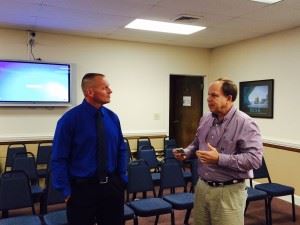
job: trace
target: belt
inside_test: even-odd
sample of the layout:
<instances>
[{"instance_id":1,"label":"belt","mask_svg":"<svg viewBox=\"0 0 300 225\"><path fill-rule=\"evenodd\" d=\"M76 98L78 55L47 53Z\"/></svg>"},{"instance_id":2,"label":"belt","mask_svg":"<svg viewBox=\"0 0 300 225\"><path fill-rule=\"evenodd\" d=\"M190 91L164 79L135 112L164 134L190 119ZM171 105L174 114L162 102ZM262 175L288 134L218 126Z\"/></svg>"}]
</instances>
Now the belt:
<instances>
[{"instance_id":1,"label":"belt","mask_svg":"<svg viewBox=\"0 0 300 225\"><path fill-rule=\"evenodd\" d=\"M111 178L114 175L112 174L108 174L108 175L100 177L101 178L95 177L90 177L80 178L76 177L71 179L71 184L105 184L109 183Z\"/></svg>"},{"instance_id":2,"label":"belt","mask_svg":"<svg viewBox=\"0 0 300 225\"><path fill-rule=\"evenodd\" d=\"M243 179L235 179L221 182L219 181L208 181L204 179L201 178L201 180L202 180L210 186L215 187L220 187L224 186L229 185L240 183L246 181Z\"/></svg>"}]
</instances>

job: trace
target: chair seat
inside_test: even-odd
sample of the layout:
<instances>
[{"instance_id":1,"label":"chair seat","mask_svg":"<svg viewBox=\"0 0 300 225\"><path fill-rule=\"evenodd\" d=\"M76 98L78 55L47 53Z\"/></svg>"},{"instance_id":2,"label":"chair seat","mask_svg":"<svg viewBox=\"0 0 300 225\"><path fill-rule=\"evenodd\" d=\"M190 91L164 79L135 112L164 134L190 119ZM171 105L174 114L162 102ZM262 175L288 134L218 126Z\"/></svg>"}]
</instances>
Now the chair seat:
<instances>
[{"instance_id":1,"label":"chair seat","mask_svg":"<svg viewBox=\"0 0 300 225\"><path fill-rule=\"evenodd\" d=\"M252 188L248 187L250 188L247 188L247 193L248 195L247 200L250 201L261 200L267 197L269 195L264 191L263 191L256 189Z\"/></svg>"},{"instance_id":2,"label":"chair seat","mask_svg":"<svg viewBox=\"0 0 300 225\"><path fill-rule=\"evenodd\" d=\"M189 209L193 208L194 196L194 194L192 193L174 193L176 194L165 195L164 194L163 199L171 204L174 209L179 209L177 210L184 209Z\"/></svg>"},{"instance_id":3,"label":"chair seat","mask_svg":"<svg viewBox=\"0 0 300 225\"><path fill-rule=\"evenodd\" d=\"M46 225L67 225L68 223L67 221L66 210L58 210L60 211L56 211L50 212L44 215L43 218Z\"/></svg>"},{"instance_id":4,"label":"chair seat","mask_svg":"<svg viewBox=\"0 0 300 225\"><path fill-rule=\"evenodd\" d=\"M294 194L294 188L289 186L283 185L276 183L265 183L263 184L257 184L255 187L256 189L264 191L268 193L269 195L274 196L282 196L287 195Z\"/></svg>"},{"instance_id":5,"label":"chair seat","mask_svg":"<svg viewBox=\"0 0 300 225\"><path fill-rule=\"evenodd\" d=\"M134 218L134 212L130 207L125 204L124 207L124 218L125 220L129 220Z\"/></svg>"},{"instance_id":6,"label":"chair seat","mask_svg":"<svg viewBox=\"0 0 300 225\"><path fill-rule=\"evenodd\" d=\"M42 224L38 216L34 215L30 215L28 216L20 216L16 217L4 218L0 220L0 225L22 225L26 224L35 225L40 225Z\"/></svg>"},{"instance_id":7,"label":"chair seat","mask_svg":"<svg viewBox=\"0 0 300 225\"><path fill-rule=\"evenodd\" d=\"M137 216L148 217L148 216L152 216L160 214L164 214L171 213L172 211L172 205L162 199L158 198L148 198L144 199L139 199L135 201L132 201L128 203L129 205L134 211Z\"/></svg>"}]
</instances>

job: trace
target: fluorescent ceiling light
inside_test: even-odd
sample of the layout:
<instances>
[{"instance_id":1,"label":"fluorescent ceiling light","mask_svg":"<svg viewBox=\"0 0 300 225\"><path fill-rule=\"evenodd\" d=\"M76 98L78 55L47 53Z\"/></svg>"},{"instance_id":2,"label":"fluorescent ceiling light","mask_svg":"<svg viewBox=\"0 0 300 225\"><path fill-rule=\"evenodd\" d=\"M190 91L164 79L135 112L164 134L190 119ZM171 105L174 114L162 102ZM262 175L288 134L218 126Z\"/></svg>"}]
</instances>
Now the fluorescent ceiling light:
<instances>
[{"instance_id":1,"label":"fluorescent ceiling light","mask_svg":"<svg viewBox=\"0 0 300 225\"><path fill-rule=\"evenodd\" d=\"M262 3L271 4L276 3L281 1L283 0L250 0L252 1L261 2Z\"/></svg>"},{"instance_id":2,"label":"fluorescent ceiling light","mask_svg":"<svg viewBox=\"0 0 300 225\"><path fill-rule=\"evenodd\" d=\"M151 31L161 32L179 34L188 35L197 32L206 28L201 26L189 25L174 23L163 22L150 20L140 19L136 19L127 25L126 24L125 28L135 29Z\"/></svg>"}]
</instances>

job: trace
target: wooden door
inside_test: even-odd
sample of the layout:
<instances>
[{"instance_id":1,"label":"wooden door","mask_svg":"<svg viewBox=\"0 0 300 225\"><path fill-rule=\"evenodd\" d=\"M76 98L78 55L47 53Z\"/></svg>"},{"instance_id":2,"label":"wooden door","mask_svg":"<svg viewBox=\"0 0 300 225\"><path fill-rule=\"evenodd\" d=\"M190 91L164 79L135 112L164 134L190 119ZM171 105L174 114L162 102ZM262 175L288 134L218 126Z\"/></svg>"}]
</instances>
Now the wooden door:
<instances>
[{"instance_id":1,"label":"wooden door","mask_svg":"<svg viewBox=\"0 0 300 225\"><path fill-rule=\"evenodd\" d=\"M169 134L171 138L175 138L177 145L181 147L185 147L191 143L194 138L198 125L200 119L203 113L203 77L201 76L170 75L170 97Z\"/></svg>"}]
</instances>

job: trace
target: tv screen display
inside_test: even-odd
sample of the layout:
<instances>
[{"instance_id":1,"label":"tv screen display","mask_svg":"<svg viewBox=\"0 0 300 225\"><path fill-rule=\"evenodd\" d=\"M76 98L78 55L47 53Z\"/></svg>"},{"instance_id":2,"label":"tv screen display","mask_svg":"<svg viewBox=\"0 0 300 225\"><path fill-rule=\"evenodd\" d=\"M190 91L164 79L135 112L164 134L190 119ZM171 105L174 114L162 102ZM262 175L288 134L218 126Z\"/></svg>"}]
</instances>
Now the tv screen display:
<instances>
[{"instance_id":1,"label":"tv screen display","mask_svg":"<svg viewBox=\"0 0 300 225\"><path fill-rule=\"evenodd\" d=\"M18 61L0 60L0 105L16 106L20 105L32 105L36 106L41 105L67 105L70 101L70 64L49 63L26 61Z\"/></svg>"}]
</instances>

